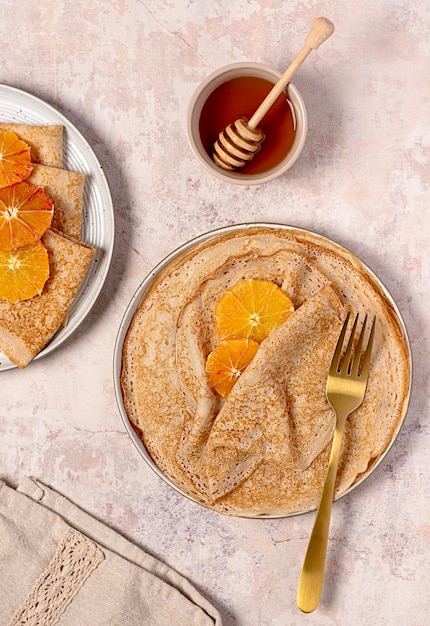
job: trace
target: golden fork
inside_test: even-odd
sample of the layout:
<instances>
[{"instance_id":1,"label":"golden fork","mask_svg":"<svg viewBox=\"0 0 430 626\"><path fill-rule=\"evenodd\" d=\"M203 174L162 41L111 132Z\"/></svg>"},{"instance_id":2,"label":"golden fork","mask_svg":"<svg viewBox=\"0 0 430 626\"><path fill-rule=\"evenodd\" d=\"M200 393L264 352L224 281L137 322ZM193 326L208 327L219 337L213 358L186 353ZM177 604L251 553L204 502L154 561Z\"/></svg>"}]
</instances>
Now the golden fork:
<instances>
[{"instance_id":1,"label":"golden fork","mask_svg":"<svg viewBox=\"0 0 430 626\"><path fill-rule=\"evenodd\" d=\"M349 317L348 313L341 332L331 365L326 386L326 397L336 414L336 425L329 462L327 474L320 503L309 542L300 577L297 594L297 604L300 610L307 613L312 612L317 606L320 598L324 577L325 562L332 504L339 457L346 418L362 404L366 391L375 327L375 319L372 324L364 359L362 355L367 316L365 318L355 351L353 356L354 341L358 319L356 315L344 357L341 359L343 345L348 325Z\"/></svg>"}]
</instances>

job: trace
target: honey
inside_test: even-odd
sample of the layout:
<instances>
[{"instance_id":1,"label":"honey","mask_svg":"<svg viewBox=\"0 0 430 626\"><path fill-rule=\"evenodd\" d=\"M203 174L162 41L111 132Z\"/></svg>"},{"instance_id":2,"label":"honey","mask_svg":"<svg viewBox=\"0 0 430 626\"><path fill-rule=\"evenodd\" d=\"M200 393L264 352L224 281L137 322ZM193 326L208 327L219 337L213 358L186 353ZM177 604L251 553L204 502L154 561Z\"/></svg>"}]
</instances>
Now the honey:
<instances>
[{"instance_id":1,"label":"honey","mask_svg":"<svg viewBox=\"0 0 430 626\"><path fill-rule=\"evenodd\" d=\"M220 85L211 93L202 108L199 123L199 130L202 143L207 153L211 155L213 145L221 131L229 124L241 117L250 119L273 86L272 82L262 78L251 76L242 76L231 79ZM238 175L242 174L249 175L261 174L275 167L282 161L292 148L296 133L296 123L294 109L286 94L281 94L277 100L259 124L259 128L264 132L265 137L260 150L251 161L238 171Z\"/></svg>"}]
</instances>

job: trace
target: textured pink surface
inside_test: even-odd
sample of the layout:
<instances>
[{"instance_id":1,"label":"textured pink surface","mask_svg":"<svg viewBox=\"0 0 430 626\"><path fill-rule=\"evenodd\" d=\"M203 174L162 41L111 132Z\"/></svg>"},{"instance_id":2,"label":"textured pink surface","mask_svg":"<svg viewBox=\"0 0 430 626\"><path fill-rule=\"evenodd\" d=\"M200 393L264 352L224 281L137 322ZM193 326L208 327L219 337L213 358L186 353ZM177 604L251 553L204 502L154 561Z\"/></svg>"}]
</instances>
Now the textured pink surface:
<instances>
[{"instance_id":1,"label":"textured pink surface","mask_svg":"<svg viewBox=\"0 0 430 626\"><path fill-rule=\"evenodd\" d=\"M102 3L92 0L58 1L2 0L0 31L2 46L0 82L24 89L54 105L74 123L92 145L111 184L116 216L116 245L111 273L98 304L74 337L47 358L33 363L25 370L0 373L0 477L13 486L29 474L41 479L188 577L221 610L226 626L267 626L379 624L425 626L430 609L429 554L430 539L428 470L429 428L429 252L430 4L426 1L321 2L254 0L214 1L120 0ZM248 221L275 221L315 230L349 248L376 272L393 295L407 324L416 363L411 407L402 431L385 460L365 483L334 505L325 586L317 613L304 617L295 606L296 586L314 515L310 514L282 520L262 521L224 518L177 495L146 467L126 434L116 406L112 377L113 346L120 321L131 296L150 269L176 246L208 229ZM301 45L307 30L316 16L327 15L336 25L336 34L309 58L294 80L307 104L310 129L304 151L290 173L262 187L234 187L213 178L195 161L185 138L186 107L194 89L215 67L245 59L262 62L283 70Z\"/></svg>"}]
</instances>

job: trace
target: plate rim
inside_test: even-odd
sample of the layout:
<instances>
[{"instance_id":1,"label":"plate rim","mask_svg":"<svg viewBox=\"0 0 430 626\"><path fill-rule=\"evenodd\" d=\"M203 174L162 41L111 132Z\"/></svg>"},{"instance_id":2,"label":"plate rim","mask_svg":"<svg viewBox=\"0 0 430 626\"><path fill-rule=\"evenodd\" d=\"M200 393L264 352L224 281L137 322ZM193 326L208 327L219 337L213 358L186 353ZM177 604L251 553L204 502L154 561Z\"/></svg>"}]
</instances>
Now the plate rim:
<instances>
[{"instance_id":1,"label":"plate rim","mask_svg":"<svg viewBox=\"0 0 430 626\"><path fill-rule=\"evenodd\" d=\"M121 319L115 342L113 364L114 390L118 409L127 432L138 451L152 471L177 492L181 494L196 504L212 510L212 509L182 490L167 477L158 467L152 459L142 440L138 436L134 430L125 410L121 384L122 356L123 348L127 333L133 318L144 297L146 290L150 287L151 283L168 265L172 261L195 246L214 237L232 232L256 228L278 229L308 234L330 243L359 261L386 296L396 315L403 332L408 353L409 367L408 393L405 399L405 406L404 413L386 449L377 459L370 462L371 468L345 491L333 500L337 501L346 496L370 477L389 452L397 439L405 421L409 408L413 378L413 365L411 344L406 325L396 302L385 285L370 267L357 255L331 238L306 228L273 222L247 222L216 228L196 236L177 247L158 262L142 281L131 298ZM316 510L315 506L307 510L294 512L288 514L232 515L234 517L249 519L278 519L302 515Z\"/></svg>"},{"instance_id":2,"label":"plate rim","mask_svg":"<svg viewBox=\"0 0 430 626\"><path fill-rule=\"evenodd\" d=\"M78 330L97 302L105 284L110 268L113 256L115 239L115 219L113 201L109 184L103 168L92 147L78 128L56 107L30 92L4 83L0 83L0 121L8 121L12 118L11 123L26 123L9 115L3 118L1 107L7 97L11 96L12 105L17 112L36 114L46 119L46 125L56 124L61 125L75 137L66 136L67 142L63 150L63 154L67 160L68 145L75 145L77 139L80 144L80 159L91 172L91 177L86 173L86 184L92 185L91 189L100 195L103 208L102 214L107 234L103 248L97 247L93 258L75 299L79 306L83 307L77 319L70 328L66 325L59 328L46 345L32 360L29 364L49 355L69 339ZM11 370L19 368L0 350L0 372ZM90 299L79 300L80 292L87 289L91 284L96 284L95 290ZM83 223L85 223L86 206L84 197L83 216ZM70 312L74 313L72 304ZM67 170L67 162L63 168Z\"/></svg>"}]
</instances>

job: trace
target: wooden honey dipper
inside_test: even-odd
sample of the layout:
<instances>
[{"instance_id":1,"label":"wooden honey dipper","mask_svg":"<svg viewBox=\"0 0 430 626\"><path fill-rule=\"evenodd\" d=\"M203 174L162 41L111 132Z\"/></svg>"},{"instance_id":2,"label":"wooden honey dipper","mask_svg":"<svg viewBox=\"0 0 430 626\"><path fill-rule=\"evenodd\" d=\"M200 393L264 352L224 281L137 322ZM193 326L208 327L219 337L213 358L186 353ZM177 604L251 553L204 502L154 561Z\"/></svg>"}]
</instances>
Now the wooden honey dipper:
<instances>
[{"instance_id":1,"label":"wooden honey dipper","mask_svg":"<svg viewBox=\"0 0 430 626\"><path fill-rule=\"evenodd\" d=\"M228 125L219 135L213 146L212 157L215 163L223 169L232 171L237 170L253 159L254 155L260 150L261 144L265 137L258 125L291 80L293 76L311 52L316 49L334 33L334 25L327 18L319 17L314 22L305 39L305 44L297 55L252 116L249 121L243 117Z\"/></svg>"}]
</instances>

